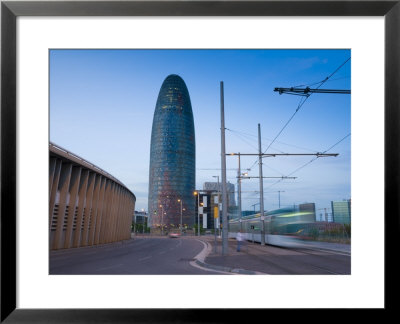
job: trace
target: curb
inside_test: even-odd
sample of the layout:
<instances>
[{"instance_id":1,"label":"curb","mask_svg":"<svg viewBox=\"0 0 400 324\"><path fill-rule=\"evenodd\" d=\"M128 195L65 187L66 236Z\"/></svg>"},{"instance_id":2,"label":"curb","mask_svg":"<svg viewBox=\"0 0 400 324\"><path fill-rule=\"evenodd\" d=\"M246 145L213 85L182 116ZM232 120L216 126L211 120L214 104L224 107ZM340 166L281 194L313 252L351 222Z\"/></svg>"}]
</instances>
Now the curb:
<instances>
[{"instance_id":1,"label":"curb","mask_svg":"<svg viewBox=\"0 0 400 324\"><path fill-rule=\"evenodd\" d=\"M278 245L276 244L267 244L274 247L277 247L283 249L290 249L294 250L298 249L299 250L303 250L318 251L329 252L351 256L351 251L349 251L338 249L326 247L316 247L304 245L295 247Z\"/></svg>"},{"instance_id":2,"label":"curb","mask_svg":"<svg viewBox=\"0 0 400 324\"><path fill-rule=\"evenodd\" d=\"M266 274L260 272L243 269L236 268L232 268L214 265L208 264L197 259L196 258L194 262L201 267L220 271L225 272L239 274Z\"/></svg>"},{"instance_id":3,"label":"curb","mask_svg":"<svg viewBox=\"0 0 400 324\"><path fill-rule=\"evenodd\" d=\"M212 265L204 262L205 257L211 252L212 247L209 243L204 241L198 240L198 241L202 242L205 246L205 247L198 255L194 257L194 261L193 262L197 264L199 266L205 268L224 272L236 274L267 274L261 272L243 269L237 268L233 268L215 265Z\"/></svg>"}]
</instances>

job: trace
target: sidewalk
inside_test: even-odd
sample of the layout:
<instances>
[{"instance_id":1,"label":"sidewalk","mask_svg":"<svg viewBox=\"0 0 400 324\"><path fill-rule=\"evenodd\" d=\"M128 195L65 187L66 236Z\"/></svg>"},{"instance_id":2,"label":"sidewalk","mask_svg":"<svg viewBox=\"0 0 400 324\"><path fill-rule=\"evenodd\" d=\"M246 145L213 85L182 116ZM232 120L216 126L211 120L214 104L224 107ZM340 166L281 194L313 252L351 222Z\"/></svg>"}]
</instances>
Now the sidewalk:
<instances>
[{"instance_id":1,"label":"sidewalk","mask_svg":"<svg viewBox=\"0 0 400 324\"><path fill-rule=\"evenodd\" d=\"M257 261L254 256L261 252L251 243L243 242L240 253L236 251L237 245L236 239L228 239L228 252L226 256L222 256L222 242L221 238L217 238L217 243L215 246L215 240L213 236L205 236L200 238L208 247L197 256L195 261L199 266L211 269L234 274L266 274L256 269L260 269L260 265L256 265ZM248 254L249 250L251 250L251 254Z\"/></svg>"},{"instance_id":2,"label":"sidewalk","mask_svg":"<svg viewBox=\"0 0 400 324\"><path fill-rule=\"evenodd\" d=\"M202 267L234 274L270 274L269 267L265 260L265 255L274 255L276 258L276 247L269 245L261 246L260 244L249 242L243 242L240 253L236 251L237 245L236 240L232 238L228 239L228 253L224 257L222 254L222 242L221 238L217 238L217 242L216 246L214 236L203 236L199 239L204 242L207 246L196 258L195 263ZM338 252L346 254L350 254L350 245L319 242L296 242L297 246L290 246L299 249L311 249L309 248ZM290 253L290 249L280 250L284 253Z\"/></svg>"}]
</instances>

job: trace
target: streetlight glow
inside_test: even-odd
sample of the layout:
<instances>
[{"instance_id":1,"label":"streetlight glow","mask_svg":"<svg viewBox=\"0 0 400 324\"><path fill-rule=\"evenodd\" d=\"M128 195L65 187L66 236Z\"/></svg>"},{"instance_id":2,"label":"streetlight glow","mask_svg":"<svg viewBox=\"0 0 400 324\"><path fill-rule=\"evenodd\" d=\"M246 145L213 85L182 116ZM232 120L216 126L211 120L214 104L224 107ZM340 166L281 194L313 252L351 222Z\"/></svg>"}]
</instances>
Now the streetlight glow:
<instances>
[{"instance_id":1,"label":"streetlight glow","mask_svg":"<svg viewBox=\"0 0 400 324\"><path fill-rule=\"evenodd\" d=\"M182 200L180 199L178 199L178 202L180 202L181 211L180 216L180 232L182 235L182 209L183 211L182 206Z\"/></svg>"},{"instance_id":2,"label":"streetlight glow","mask_svg":"<svg viewBox=\"0 0 400 324\"><path fill-rule=\"evenodd\" d=\"M198 191L194 191L194 195L197 196L198 203L197 208L198 206L198 236L200 236L200 214L199 205L200 207L199 197L200 195Z\"/></svg>"},{"instance_id":3,"label":"streetlight glow","mask_svg":"<svg viewBox=\"0 0 400 324\"><path fill-rule=\"evenodd\" d=\"M164 229L163 218L164 212L163 207L160 203L160 207L162 211L161 216L162 216L161 221L162 225L161 223L162 232L162 236L164 233Z\"/></svg>"}]
</instances>

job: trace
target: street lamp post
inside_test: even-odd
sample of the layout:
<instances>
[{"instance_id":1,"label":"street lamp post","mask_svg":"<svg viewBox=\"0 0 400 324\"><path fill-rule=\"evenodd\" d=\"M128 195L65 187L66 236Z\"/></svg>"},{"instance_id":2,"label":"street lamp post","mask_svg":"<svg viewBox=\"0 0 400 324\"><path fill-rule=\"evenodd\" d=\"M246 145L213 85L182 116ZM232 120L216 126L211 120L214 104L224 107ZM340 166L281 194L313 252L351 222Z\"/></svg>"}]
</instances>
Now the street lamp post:
<instances>
[{"instance_id":1,"label":"street lamp post","mask_svg":"<svg viewBox=\"0 0 400 324\"><path fill-rule=\"evenodd\" d=\"M278 197L279 205L279 210L281 206L280 193L282 192L286 192L284 191L278 191L278 195L279 199Z\"/></svg>"},{"instance_id":2,"label":"street lamp post","mask_svg":"<svg viewBox=\"0 0 400 324\"><path fill-rule=\"evenodd\" d=\"M262 161L261 140L261 133L260 124L258 124L258 134L259 154L259 168L260 188L260 209L261 229L261 245L265 245L266 244L265 239L265 231L264 210L264 205L263 188L263 184Z\"/></svg>"},{"instance_id":3,"label":"street lamp post","mask_svg":"<svg viewBox=\"0 0 400 324\"><path fill-rule=\"evenodd\" d=\"M255 206L261 204L258 202L250 206L253 206L254 208L254 214L256 214L255 210Z\"/></svg>"},{"instance_id":4,"label":"street lamp post","mask_svg":"<svg viewBox=\"0 0 400 324\"><path fill-rule=\"evenodd\" d=\"M242 173L241 174L240 159L240 153L238 153L239 161L238 174L237 179L238 177L238 213L240 225L240 230L242 230L242 213L241 194L241 180L244 179L250 179L250 177L248 177L248 172Z\"/></svg>"},{"instance_id":5,"label":"street lamp post","mask_svg":"<svg viewBox=\"0 0 400 324\"><path fill-rule=\"evenodd\" d=\"M194 194L196 196L197 196L198 203L197 208L198 206L198 236L200 236L200 212L199 208L200 206L199 199L200 193L199 191L195 191Z\"/></svg>"},{"instance_id":6,"label":"street lamp post","mask_svg":"<svg viewBox=\"0 0 400 324\"><path fill-rule=\"evenodd\" d=\"M216 177L217 179L217 184L218 200L218 226L220 223L220 189L219 180L219 176L213 176L214 178ZM219 225L218 228L218 232L220 232L219 229ZM217 230L217 227L216 228Z\"/></svg>"},{"instance_id":7,"label":"street lamp post","mask_svg":"<svg viewBox=\"0 0 400 324\"><path fill-rule=\"evenodd\" d=\"M241 173L240 156L240 152L238 155L238 213L240 225L240 229L242 232L242 214L241 197Z\"/></svg>"},{"instance_id":8,"label":"street lamp post","mask_svg":"<svg viewBox=\"0 0 400 324\"><path fill-rule=\"evenodd\" d=\"M182 235L182 200L180 199L178 199L178 202L180 202L180 208L181 206L180 213L180 232Z\"/></svg>"},{"instance_id":9,"label":"street lamp post","mask_svg":"<svg viewBox=\"0 0 400 324\"><path fill-rule=\"evenodd\" d=\"M224 89L222 80L220 83L220 96L221 110L220 108L221 116L221 174L222 180L221 178L222 186L222 255L224 256L228 254L228 217L227 212L228 214L228 209L226 177L226 158L225 154L226 150L225 145L225 129L224 106Z\"/></svg>"},{"instance_id":10,"label":"street lamp post","mask_svg":"<svg viewBox=\"0 0 400 324\"><path fill-rule=\"evenodd\" d=\"M163 218L164 212L163 211L163 207L164 206L160 205L162 212L162 220L161 221L162 225L161 223L162 233L162 237L164 235L163 226Z\"/></svg>"}]
</instances>

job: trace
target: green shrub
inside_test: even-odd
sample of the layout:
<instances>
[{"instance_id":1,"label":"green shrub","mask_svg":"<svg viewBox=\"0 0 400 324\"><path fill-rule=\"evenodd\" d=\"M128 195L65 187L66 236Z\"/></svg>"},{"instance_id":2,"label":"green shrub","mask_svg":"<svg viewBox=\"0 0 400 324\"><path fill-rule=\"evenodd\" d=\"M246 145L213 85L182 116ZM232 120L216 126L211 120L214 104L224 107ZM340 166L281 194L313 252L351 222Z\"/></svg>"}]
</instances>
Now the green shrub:
<instances>
[{"instance_id":1,"label":"green shrub","mask_svg":"<svg viewBox=\"0 0 400 324\"><path fill-rule=\"evenodd\" d=\"M309 230L309 234L312 239L317 240L319 236L319 230L316 228L314 227Z\"/></svg>"}]
</instances>

